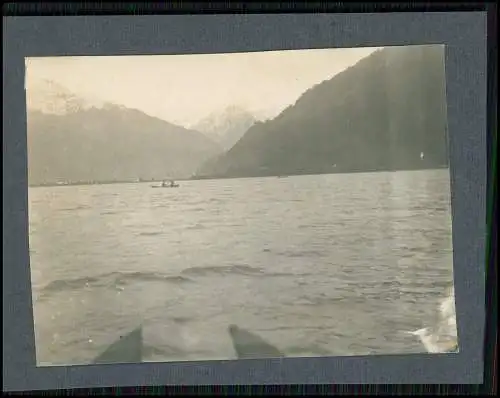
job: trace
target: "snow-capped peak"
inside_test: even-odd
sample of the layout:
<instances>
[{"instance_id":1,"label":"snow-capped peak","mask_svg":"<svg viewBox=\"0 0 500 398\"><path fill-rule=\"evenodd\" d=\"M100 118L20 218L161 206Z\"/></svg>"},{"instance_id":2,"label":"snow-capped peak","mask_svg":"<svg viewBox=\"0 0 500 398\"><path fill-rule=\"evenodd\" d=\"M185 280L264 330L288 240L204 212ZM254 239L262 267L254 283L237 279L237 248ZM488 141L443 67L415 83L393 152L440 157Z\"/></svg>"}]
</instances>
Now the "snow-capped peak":
<instances>
[{"instance_id":1,"label":"snow-capped peak","mask_svg":"<svg viewBox=\"0 0 500 398\"><path fill-rule=\"evenodd\" d=\"M111 105L99 99L77 95L58 83L51 80L43 79L31 79L26 82L26 98L28 110L34 110L49 114L63 114L72 113L92 108L101 108Z\"/></svg>"},{"instance_id":2,"label":"snow-capped peak","mask_svg":"<svg viewBox=\"0 0 500 398\"><path fill-rule=\"evenodd\" d=\"M235 105L232 105L219 112L214 112L190 127L203 133L220 144L226 149L228 149L233 146L254 123L256 120L254 116L240 107Z\"/></svg>"},{"instance_id":3,"label":"snow-capped peak","mask_svg":"<svg viewBox=\"0 0 500 398\"><path fill-rule=\"evenodd\" d=\"M201 120L192 127L197 130L206 133L222 136L231 128L241 124L242 122L245 124L252 123L255 121L253 116L238 106L230 106L220 112L213 112Z\"/></svg>"}]
</instances>

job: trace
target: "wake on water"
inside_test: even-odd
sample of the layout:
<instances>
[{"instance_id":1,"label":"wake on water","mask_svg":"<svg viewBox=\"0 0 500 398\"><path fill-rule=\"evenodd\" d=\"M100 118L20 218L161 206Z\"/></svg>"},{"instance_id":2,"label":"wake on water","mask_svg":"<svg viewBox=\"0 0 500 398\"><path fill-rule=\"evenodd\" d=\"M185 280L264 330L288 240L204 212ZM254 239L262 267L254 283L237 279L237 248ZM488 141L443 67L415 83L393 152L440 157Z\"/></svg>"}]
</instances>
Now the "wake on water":
<instances>
[{"instance_id":1,"label":"wake on water","mask_svg":"<svg viewBox=\"0 0 500 398\"><path fill-rule=\"evenodd\" d=\"M434 325L422 328L408 333L418 337L426 349L428 353L441 353L458 352L458 343L456 317L455 300L454 287L451 287L448 292L447 296L441 301L437 312L438 316Z\"/></svg>"},{"instance_id":2,"label":"wake on water","mask_svg":"<svg viewBox=\"0 0 500 398\"><path fill-rule=\"evenodd\" d=\"M458 352L458 346L455 301L454 287L450 287L446 297L441 300L437 313L437 319L435 325L412 331L407 333L418 337L427 351L431 353L447 353ZM236 325L229 325L228 330L236 355L238 359L273 357L277 358L286 356L280 350L257 335ZM121 337L95 359L93 363L136 362L142 362L143 357L142 325L128 335Z\"/></svg>"}]
</instances>

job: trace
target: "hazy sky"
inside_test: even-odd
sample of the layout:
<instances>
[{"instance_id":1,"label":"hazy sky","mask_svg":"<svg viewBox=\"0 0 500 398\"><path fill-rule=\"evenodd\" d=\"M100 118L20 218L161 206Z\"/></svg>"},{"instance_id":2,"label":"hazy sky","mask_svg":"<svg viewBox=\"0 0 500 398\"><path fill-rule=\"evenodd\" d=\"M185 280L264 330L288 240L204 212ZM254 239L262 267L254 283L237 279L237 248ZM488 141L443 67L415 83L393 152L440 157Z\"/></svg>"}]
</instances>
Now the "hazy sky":
<instances>
[{"instance_id":1,"label":"hazy sky","mask_svg":"<svg viewBox=\"0 0 500 398\"><path fill-rule=\"evenodd\" d=\"M49 79L62 85L76 94L87 96L139 109L151 115L187 126L191 125L213 112L219 112L231 105L237 105L251 112L258 117L273 117L293 102L306 90L313 85L331 77L373 52L377 48L352 48L347 49L298 50L227 54L177 55L155 56L63 57L29 58L27 62L27 85L39 78Z\"/></svg>"}]
</instances>

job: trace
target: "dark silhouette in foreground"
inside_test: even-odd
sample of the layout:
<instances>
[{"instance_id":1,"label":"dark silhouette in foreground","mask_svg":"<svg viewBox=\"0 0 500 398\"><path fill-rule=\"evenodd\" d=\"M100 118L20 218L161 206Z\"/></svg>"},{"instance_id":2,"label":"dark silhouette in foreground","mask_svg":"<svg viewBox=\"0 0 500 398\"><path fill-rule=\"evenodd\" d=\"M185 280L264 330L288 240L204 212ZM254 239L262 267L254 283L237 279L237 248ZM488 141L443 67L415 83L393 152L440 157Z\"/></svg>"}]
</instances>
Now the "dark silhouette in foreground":
<instances>
[{"instance_id":1,"label":"dark silhouette in foreground","mask_svg":"<svg viewBox=\"0 0 500 398\"><path fill-rule=\"evenodd\" d=\"M246 359L271 358L284 357L284 354L278 349L257 335L250 332L235 325L230 325L228 329L237 358L238 359ZM121 337L111 345L91 363L96 364L125 363L139 363L143 361L142 353L143 348L142 325L128 334Z\"/></svg>"},{"instance_id":2,"label":"dark silhouette in foreground","mask_svg":"<svg viewBox=\"0 0 500 398\"><path fill-rule=\"evenodd\" d=\"M93 362L95 364L118 363L137 363L142 362L142 350L143 346L142 329L142 325L123 337L122 336L97 357Z\"/></svg>"},{"instance_id":3,"label":"dark silhouette in foreground","mask_svg":"<svg viewBox=\"0 0 500 398\"><path fill-rule=\"evenodd\" d=\"M284 357L285 355L278 349L257 335L250 332L235 325L230 325L228 329L238 359L247 359L270 358Z\"/></svg>"},{"instance_id":4,"label":"dark silhouette in foreground","mask_svg":"<svg viewBox=\"0 0 500 398\"><path fill-rule=\"evenodd\" d=\"M286 355L277 348L259 336L249 331L234 325L229 325L228 330L236 355L237 359L251 359L274 358L281 358ZM97 357L93 362L94 364L127 363L139 363L143 361L142 353L143 348L142 325L116 341ZM429 348L425 340L421 338L423 344L428 352L454 353L458 351L458 347L456 343L438 351ZM410 332L410 334L420 336L422 330L414 332Z\"/></svg>"}]
</instances>

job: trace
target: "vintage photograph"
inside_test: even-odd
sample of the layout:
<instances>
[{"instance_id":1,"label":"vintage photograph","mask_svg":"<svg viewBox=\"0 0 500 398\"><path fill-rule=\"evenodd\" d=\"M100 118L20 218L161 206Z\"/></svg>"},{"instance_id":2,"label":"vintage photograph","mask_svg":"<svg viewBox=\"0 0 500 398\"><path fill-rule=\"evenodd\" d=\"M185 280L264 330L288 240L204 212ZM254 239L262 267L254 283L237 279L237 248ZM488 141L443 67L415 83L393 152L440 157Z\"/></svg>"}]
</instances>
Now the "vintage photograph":
<instances>
[{"instance_id":1,"label":"vintage photograph","mask_svg":"<svg viewBox=\"0 0 500 398\"><path fill-rule=\"evenodd\" d=\"M25 58L27 119L29 227L30 263L37 366L103 363L199 361L275 357L304 357L457 352L459 348L454 301L452 231L444 45L414 45L370 48L348 48L181 55L45 57Z\"/></svg>"}]
</instances>

